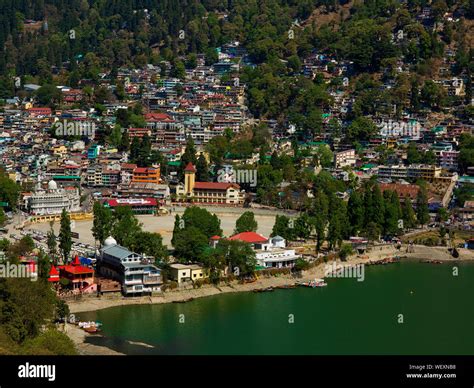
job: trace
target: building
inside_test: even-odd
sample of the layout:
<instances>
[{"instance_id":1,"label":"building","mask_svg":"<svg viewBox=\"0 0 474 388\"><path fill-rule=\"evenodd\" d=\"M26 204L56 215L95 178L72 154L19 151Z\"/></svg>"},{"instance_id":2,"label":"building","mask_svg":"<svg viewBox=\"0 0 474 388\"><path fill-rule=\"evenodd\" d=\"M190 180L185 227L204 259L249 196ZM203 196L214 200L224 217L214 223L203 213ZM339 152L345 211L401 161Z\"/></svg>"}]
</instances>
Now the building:
<instances>
[{"instance_id":1,"label":"building","mask_svg":"<svg viewBox=\"0 0 474 388\"><path fill-rule=\"evenodd\" d=\"M118 245L115 239L109 237L105 240L97 265L98 271L102 276L111 278L120 282L122 287L122 293L127 296L134 295L149 294L160 291L162 282L161 270L138 254L130 251L126 248Z\"/></svg>"},{"instance_id":2,"label":"building","mask_svg":"<svg viewBox=\"0 0 474 388\"><path fill-rule=\"evenodd\" d=\"M255 232L242 232L229 238L229 240L236 240L245 242L251 245L255 252L257 264L261 269L272 268L280 268L293 267L297 261L301 256L296 254L295 249L286 249L286 242L282 237L278 236L269 239Z\"/></svg>"},{"instance_id":3,"label":"building","mask_svg":"<svg viewBox=\"0 0 474 388\"><path fill-rule=\"evenodd\" d=\"M30 213L34 215L47 215L60 214L64 208L68 213L80 211L80 197L79 190L75 187L71 187L63 189L58 187L55 181L51 180L48 184L48 189L46 190L38 189L30 196L26 198L26 206Z\"/></svg>"},{"instance_id":4,"label":"building","mask_svg":"<svg viewBox=\"0 0 474 388\"><path fill-rule=\"evenodd\" d=\"M195 176L196 170L192 163L189 163L184 170L185 176L184 185L178 185L176 188L176 192L178 201L190 201L195 203L224 204L239 205L243 203L244 199L244 194L239 185L235 183L215 182L195 182Z\"/></svg>"},{"instance_id":5,"label":"building","mask_svg":"<svg viewBox=\"0 0 474 388\"><path fill-rule=\"evenodd\" d=\"M114 209L121 206L129 206L135 214L154 214L157 210L158 203L157 203L156 199L152 198L124 198L122 199L111 199L105 200L104 204L106 207Z\"/></svg>"},{"instance_id":6,"label":"building","mask_svg":"<svg viewBox=\"0 0 474 388\"><path fill-rule=\"evenodd\" d=\"M348 166L355 166L356 162L356 154L354 149L348 149L350 150L345 150L337 152L334 155L334 160L335 168L342 168Z\"/></svg>"},{"instance_id":7,"label":"building","mask_svg":"<svg viewBox=\"0 0 474 388\"><path fill-rule=\"evenodd\" d=\"M438 154L438 160L441 167L448 170L453 171L457 171L458 169L458 165L459 151L440 151Z\"/></svg>"},{"instance_id":8,"label":"building","mask_svg":"<svg viewBox=\"0 0 474 388\"><path fill-rule=\"evenodd\" d=\"M208 278L208 272L201 266L197 264L182 264L176 263L170 265L170 271L169 276L170 280L173 280L180 284L188 282L192 282L203 279Z\"/></svg>"},{"instance_id":9,"label":"building","mask_svg":"<svg viewBox=\"0 0 474 388\"><path fill-rule=\"evenodd\" d=\"M81 265L77 256L76 257L72 264L58 266L59 270L59 277L62 279L67 279L74 294L83 293L92 293L97 291L97 285L94 281L94 269Z\"/></svg>"},{"instance_id":10,"label":"building","mask_svg":"<svg viewBox=\"0 0 474 388\"><path fill-rule=\"evenodd\" d=\"M378 166L378 174L379 178L384 178L397 180L398 179L417 179L432 180L440 177L441 173L441 167L433 165L412 164L408 166L400 165Z\"/></svg>"},{"instance_id":11,"label":"building","mask_svg":"<svg viewBox=\"0 0 474 388\"><path fill-rule=\"evenodd\" d=\"M132 181L132 183L152 183L159 184L160 182L160 168L146 168L138 167L133 170Z\"/></svg>"},{"instance_id":12,"label":"building","mask_svg":"<svg viewBox=\"0 0 474 388\"><path fill-rule=\"evenodd\" d=\"M408 199L412 202L416 201L417 196L420 189L419 185L404 184L390 183L388 184L384 183L379 185L382 193L387 190L396 192L400 200L400 202L404 202Z\"/></svg>"}]
</instances>

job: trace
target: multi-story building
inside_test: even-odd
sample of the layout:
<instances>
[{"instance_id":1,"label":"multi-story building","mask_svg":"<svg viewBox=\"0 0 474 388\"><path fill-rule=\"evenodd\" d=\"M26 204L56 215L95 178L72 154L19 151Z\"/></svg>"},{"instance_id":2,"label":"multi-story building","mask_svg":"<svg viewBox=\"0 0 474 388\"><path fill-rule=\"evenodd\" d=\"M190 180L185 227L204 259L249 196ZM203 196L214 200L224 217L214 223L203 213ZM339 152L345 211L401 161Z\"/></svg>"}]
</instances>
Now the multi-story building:
<instances>
[{"instance_id":1,"label":"multi-story building","mask_svg":"<svg viewBox=\"0 0 474 388\"><path fill-rule=\"evenodd\" d=\"M397 179L417 179L432 180L441 176L441 167L431 165L413 164L408 166L399 165L379 166L378 169L378 175L380 178Z\"/></svg>"},{"instance_id":2,"label":"multi-story building","mask_svg":"<svg viewBox=\"0 0 474 388\"><path fill-rule=\"evenodd\" d=\"M60 214L64 208L68 212L78 212L80 209L80 197L78 189L74 187L71 187L59 190L55 181L49 181L47 190L38 190L27 199L27 207L31 214L38 215Z\"/></svg>"},{"instance_id":3,"label":"multi-story building","mask_svg":"<svg viewBox=\"0 0 474 388\"><path fill-rule=\"evenodd\" d=\"M340 168L348 166L354 166L356 163L356 157L355 150L353 149L349 149L347 150L339 151L334 154L334 163L336 168Z\"/></svg>"},{"instance_id":4,"label":"multi-story building","mask_svg":"<svg viewBox=\"0 0 474 388\"><path fill-rule=\"evenodd\" d=\"M440 166L445 169L452 171L457 171L458 169L458 165L459 151L440 151L438 154L438 158Z\"/></svg>"},{"instance_id":5,"label":"multi-story building","mask_svg":"<svg viewBox=\"0 0 474 388\"><path fill-rule=\"evenodd\" d=\"M195 177L196 169L190 162L185 169L185 180L184 185L180 184L176 187L177 201L191 201L197 203L222 204L227 204L238 205L243 203L244 199L244 195L237 183L213 182L196 182Z\"/></svg>"},{"instance_id":6,"label":"multi-story building","mask_svg":"<svg viewBox=\"0 0 474 388\"><path fill-rule=\"evenodd\" d=\"M160 168L137 167L133 171L132 179L132 183L154 183L159 184L160 182Z\"/></svg>"},{"instance_id":7,"label":"multi-story building","mask_svg":"<svg viewBox=\"0 0 474 388\"><path fill-rule=\"evenodd\" d=\"M132 295L149 294L160 291L162 282L161 270L140 255L129 250L117 244L116 240L109 236L105 241L97 263L98 272L103 276L111 278L120 282L122 286L122 293L127 296Z\"/></svg>"}]
</instances>

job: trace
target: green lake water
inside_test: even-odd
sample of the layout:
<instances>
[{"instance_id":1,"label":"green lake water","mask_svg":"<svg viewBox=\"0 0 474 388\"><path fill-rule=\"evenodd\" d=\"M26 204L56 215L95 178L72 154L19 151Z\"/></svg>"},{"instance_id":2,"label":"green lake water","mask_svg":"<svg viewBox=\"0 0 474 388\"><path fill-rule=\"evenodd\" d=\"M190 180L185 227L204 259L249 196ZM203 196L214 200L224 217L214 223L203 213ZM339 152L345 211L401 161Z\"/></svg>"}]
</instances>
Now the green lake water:
<instances>
[{"instance_id":1,"label":"green lake water","mask_svg":"<svg viewBox=\"0 0 474 388\"><path fill-rule=\"evenodd\" d=\"M185 304L141 305L116 307L98 311L77 314L81 320L100 320L103 324L103 337L90 336L88 342L109 347L127 354L222 355L422 355L444 354L449 355L474 355L474 263L437 265L414 262L404 262L389 265L365 267L365 281L359 282L355 279L328 279L328 287L315 289L301 288L263 293L232 293L197 299ZM453 276L453 266L458 266L458 276ZM403 323L399 323L399 314L403 314ZM128 341L152 345L132 344Z\"/></svg>"}]
</instances>

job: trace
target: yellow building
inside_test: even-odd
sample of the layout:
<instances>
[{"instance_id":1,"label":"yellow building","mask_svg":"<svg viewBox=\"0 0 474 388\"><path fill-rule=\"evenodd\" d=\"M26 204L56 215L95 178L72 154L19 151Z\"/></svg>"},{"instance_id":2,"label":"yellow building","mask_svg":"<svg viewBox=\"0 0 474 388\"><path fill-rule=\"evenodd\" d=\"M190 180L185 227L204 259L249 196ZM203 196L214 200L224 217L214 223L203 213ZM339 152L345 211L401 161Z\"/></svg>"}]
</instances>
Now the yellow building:
<instances>
[{"instance_id":1,"label":"yellow building","mask_svg":"<svg viewBox=\"0 0 474 388\"><path fill-rule=\"evenodd\" d=\"M216 182L196 182L195 179L196 168L189 162L184 171L184 185L178 185L176 189L178 200L185 201L189 200L195 203L222 204L241 205L244 201L244 193L240 190L240 186L236 183Z\"/></svg>"},{"instance_id":2,"label":"yellow building","mask_svg":"<svg viewBox=\"0 0 474 388\"><path fill-rule=\"evenodd\" d=\"M170 265L170 271L169 275L170 279L175 281L179 284L186 282L200 280L208 278L208 273L206 269L197 264L181 264L177 263Z\"/></svg>"},{"instance_id":3,"label":"yellow building","mask_svg":"<svg viewBox=\"0 0 474 388\"><path fill-rule=\"evenodd\" d=\"M68 151L66 147L63 145L57 145L59 146L54 146L52 149L54 155L62 156L66 155Z\"/></svg>"}]
</instances>

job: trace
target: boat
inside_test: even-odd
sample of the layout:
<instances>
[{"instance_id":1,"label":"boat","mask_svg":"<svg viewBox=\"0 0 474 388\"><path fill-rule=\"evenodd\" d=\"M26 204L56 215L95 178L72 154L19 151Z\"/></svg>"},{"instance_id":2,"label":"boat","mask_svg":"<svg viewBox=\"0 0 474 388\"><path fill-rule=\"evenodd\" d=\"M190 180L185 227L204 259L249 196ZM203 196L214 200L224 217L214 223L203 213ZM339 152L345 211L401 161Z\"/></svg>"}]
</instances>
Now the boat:
<instances>
[{"instance_id":1,"label":"boat","mask_svg":"<svg viewBox=\"0 0 474 388\"><path fill-rule=\"evenodd\" d=\"M99 332L102 330L100 329L96 326L90 326L85 328L84 327L84 332L85 331L90 334L94 334Z\"/></svg>"}]
</instances>

